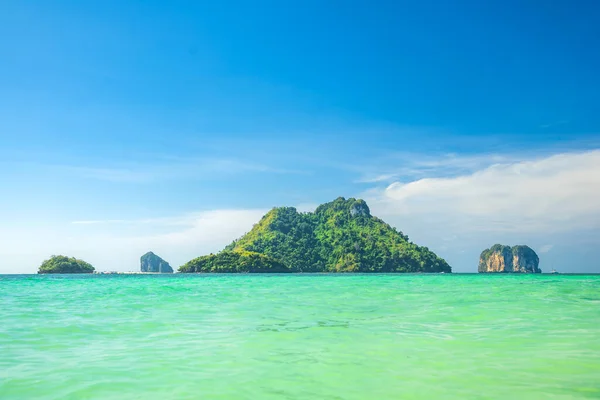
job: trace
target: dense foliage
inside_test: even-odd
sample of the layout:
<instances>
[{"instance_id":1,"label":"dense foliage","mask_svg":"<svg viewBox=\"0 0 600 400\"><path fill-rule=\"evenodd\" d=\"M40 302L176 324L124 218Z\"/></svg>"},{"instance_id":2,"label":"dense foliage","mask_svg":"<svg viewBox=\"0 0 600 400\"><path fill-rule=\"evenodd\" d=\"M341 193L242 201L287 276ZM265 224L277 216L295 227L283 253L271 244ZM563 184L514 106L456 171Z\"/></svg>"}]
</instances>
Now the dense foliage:
<instances>
[{"instance_id":1,"label":"dense foliage","mask_svg":"<svg viewBox=\"0 0 600 400\"><path fill-rule=\"evenodd\" d=\"M200 273L271 273L292 272L286 266L270 257L258 253L240 250L224 251L217 254L212 254L205 256L199 257L190 261L179 268L179 271L189 273L193 272Z\"/></svg>"},{"instance_id":2,"label":"dense foliage","mask_svg":"<svg viewBox=\"0 0 600 400\"><path fill-rule=\"evenodd\" d=\"M60 274L75 273L93 273L95 269L92 265L82 260L76 259L76 258L59 255L57 256L53 256L49 259L44 261L39 268L38 274L47 274L56 273Z\"/></svg>"},{"instance_id":3,"label":"dense foliage","mask_svg":"<svg viewBox=\"0 0 600 400\"><path fill-rule=\"evenodd\" d=\"M277 262L291 272L451 272L450 266L427 248L411 243L406 236L381 220L370 215L370 211L366 203L362 200L338 198L334 201L319 206L314 213L300 213L293 207L274 208L257 223L250 232L232 243L222 253L198 258L180 268L180 272L238 272L235 264L228 265L228 260L235 261L233 254L257 254L267 256L270 262ZM210 261L211 268L215 265L220 266L214 271L208 271L207 267L191 268L188 264L201 265L208 265Z\"/></svg>"},{"instance_id":4,"label":"dense foliage","mask_svg":"<svg viewBox=\"0 0 600 400\"><path fill-rule=\"evenodd\" d=\"M481 253L480 258L484 260L488 259L492 254L497 253L501 254L506 257L512 256L512 249L510 246L498 244L496 244L487 249L486 249Z\"/></svg>"}]
</instances>

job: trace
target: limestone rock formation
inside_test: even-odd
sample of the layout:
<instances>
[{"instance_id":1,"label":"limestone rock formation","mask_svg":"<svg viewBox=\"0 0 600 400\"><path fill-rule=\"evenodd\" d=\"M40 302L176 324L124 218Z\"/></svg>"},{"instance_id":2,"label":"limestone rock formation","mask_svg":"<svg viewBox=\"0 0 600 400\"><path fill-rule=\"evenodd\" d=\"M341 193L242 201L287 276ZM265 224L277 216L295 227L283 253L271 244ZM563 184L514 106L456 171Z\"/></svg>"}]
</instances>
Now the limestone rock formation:
<instances>
[{"instance_id":1,"label":"limestone rock formation","mask_svg":"<svg viewBox=\"0 0 600 400\"><path fill-rule=\"evenodd\" d=\"M485 250L481 254L479 262L478 272L483 273L541 273L541 269L538 267L539 263L539 258L535 252L530 247L523 245L513 246L513 247L497 244Z\"/></svg>"},{"instance_id":2,"label":"limestone rock formation","mask_svg":"<svg viewBox=\"0 0 600 400\"><path fill-rule=\"evenodd\" d=\"M164 260L160 257L156 255L152 252L148 252L142 256L140 260L141 264L141 272L169 273L173 273L173 270L169 263Z\"/></svg>"}]
</instances>

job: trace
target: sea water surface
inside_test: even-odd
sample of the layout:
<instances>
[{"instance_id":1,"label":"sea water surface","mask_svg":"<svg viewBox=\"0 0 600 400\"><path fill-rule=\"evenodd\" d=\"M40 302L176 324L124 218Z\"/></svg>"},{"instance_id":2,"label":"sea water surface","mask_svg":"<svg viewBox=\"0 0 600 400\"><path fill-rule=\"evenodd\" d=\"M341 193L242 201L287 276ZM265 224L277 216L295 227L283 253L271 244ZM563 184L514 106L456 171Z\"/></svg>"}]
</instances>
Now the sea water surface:
<instances>
[{"instance_id":1,"label":"sea water surface","mask_svg":"<svg viewBox=\"0 0 600 400\"><path fill-rule=\"evenodd\" d=\"M529 275L172 275L44 275L0 276L0 399L454 399L553 399L600 398L600 276Z\"/></svg>"}]
</instances>

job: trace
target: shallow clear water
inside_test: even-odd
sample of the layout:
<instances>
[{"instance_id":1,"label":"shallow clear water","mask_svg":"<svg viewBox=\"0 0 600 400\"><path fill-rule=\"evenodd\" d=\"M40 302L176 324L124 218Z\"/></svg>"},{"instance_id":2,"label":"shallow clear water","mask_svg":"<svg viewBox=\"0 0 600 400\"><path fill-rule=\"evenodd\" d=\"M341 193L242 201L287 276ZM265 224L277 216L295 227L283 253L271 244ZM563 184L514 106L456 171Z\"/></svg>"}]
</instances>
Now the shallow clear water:
<instances>
[{"instance_id":1,"label":"shallow clear water","mask_svg":"<svg viewBox=\"0 0 600 400\"><path fill-rule=\"evenodd\" d=\"M543 399L600 398L600 276L532 275L226 275L0 276L0 399L420 399L424 398Z\"/></svg>"}]
</instances>

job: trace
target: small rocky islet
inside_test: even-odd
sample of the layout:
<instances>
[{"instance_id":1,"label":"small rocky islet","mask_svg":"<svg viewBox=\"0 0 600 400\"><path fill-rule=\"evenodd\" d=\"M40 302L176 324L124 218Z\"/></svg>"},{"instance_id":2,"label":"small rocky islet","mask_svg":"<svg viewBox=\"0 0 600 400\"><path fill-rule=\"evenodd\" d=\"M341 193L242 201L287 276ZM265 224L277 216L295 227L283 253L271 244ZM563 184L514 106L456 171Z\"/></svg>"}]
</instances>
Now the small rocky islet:
<instances>
[{"instance_id":1,"label":"small rocky islet","mask_svg":"<svg viewBox=\"0 0 600 400\"><path fill-rule=\"evenodd\" d=\"M541 273L539 266L539 257L529 246L523 245L519 245L511 247L506 245L496 244L491 247L483 251L480 256L478 270L479 273Z\"/></svg>"},{"instance_id":2,"label":"small rocky islet","mask_svg":"<svg viewBox=\"0 0 600 400\"><path fill-rule=\"evenodd\" d=\"M62 255L53 255L47 260L43 261L38 270L38 274L71 274L94 273L95 269L92 265L82 260Z\"/></svg>"},{"instance_id":3,"label":"small rocky islet","mask_svg":"<svg viewBox=\"0 0 600 400\"><path fill-rule=\"evenodd\" d=\"M150 251L141 256L140 261L140 271L148 273L173 273L173 270L169 263L157 255Z\"/></svg>"}]
</instances>

